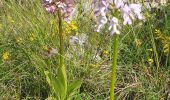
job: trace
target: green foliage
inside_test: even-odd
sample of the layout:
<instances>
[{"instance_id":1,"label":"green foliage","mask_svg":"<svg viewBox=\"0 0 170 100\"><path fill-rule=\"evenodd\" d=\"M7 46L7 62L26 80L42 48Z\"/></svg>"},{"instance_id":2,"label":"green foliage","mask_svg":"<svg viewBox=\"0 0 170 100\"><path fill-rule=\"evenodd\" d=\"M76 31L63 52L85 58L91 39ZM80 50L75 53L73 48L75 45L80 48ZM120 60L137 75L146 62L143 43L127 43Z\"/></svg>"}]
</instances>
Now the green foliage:
<instances>
[{"instance_id":1,"label":"green foliage","mask_svg":"<svg viewBox=\"0 0 170 100\"><path fill-rule=\"evenodd\" d=\"M60 77L64 75L60 75L59 74L60 78L56 78L53 74L47 71L43 72L45 73L47 82L48 82L53 89L55 93L54 96L51 97L56 99L53 100L72 100L78 93L78 89L79 89L81 85L81 81L79 81L79 80L72 83L73 84L68 85L67 89L66 91L66 87L64 85L64 80L63 82L64 78L63 80L64 77ZM62 74L61 72L60 74Z\"/></svg>"},{"instance_id":2,"label":"green foliage","mask_svg":"<svg viewBox=\"0 0 170 100\"><path fill-rule=\"evenodd\" d=\"M40 0L1 0L0 3L0 100L17 100L21 99L26 100L40 100L49 99L53 100L57 98L65 97L65 99L82 100L101 100L108 99L109 95L110 77L110 71L111 73L110 64L111 59L110 57L112 41L110 36L104 33L100 34L94 32L94 20L91 13L85 13L81 16L78 16L75 20L77 24L79 34L85 33L88 37L88 43L84 47L85 49L83 54L79 57L72 49L69 44L69 38L66 38L65 45L65 49L66 53L71 53L73 58L65 57L65 65L68 78L68 83L67 92L63 92L65 88L56 88L60 86L64 87L60 78L58 78L59 57L58 53L51 57L47 57L48 51L53 48L58 50L59 46L58 30L56 21L53 16L51 16L45 12ZM123 27L120 37L117 73L117 78L115 86L116 100L134 100L132 99L141 100L158 100L162 99L166 100L170 100L170 91L169 87L170 79L170 64L170 56L164 53L164 42L162 41L162 37L169 37L170 25L170 5L160 8L161 12L155 11L151 14L148 12L150 16L146 18L146 21L141 24ZM9 52L8 60L3 60L2 57L5 52ZM98 54L101 58L100 60L93 59L94 54ZM155 29L159 29L161 31L161 35L159 36L155 33ZM78 79L82 79L82 81L73 81ZM78 44L77 48L77 52L80 48ZM153 62L147 60L152 58ZM61 94L57 93L62 90ZM157 70L157 65L160 68ZM77 33L72 32L73 35ZM78 90L79 86L81 90Z\"/></svg>"}]
</instances>

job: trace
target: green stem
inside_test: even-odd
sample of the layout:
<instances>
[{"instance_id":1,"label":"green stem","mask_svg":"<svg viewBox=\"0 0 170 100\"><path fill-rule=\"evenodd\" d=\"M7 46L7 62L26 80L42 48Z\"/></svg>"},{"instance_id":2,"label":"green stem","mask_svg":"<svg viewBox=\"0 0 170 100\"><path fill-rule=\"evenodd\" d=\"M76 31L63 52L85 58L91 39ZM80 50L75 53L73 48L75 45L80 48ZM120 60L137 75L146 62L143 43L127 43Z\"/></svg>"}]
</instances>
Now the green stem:
<instances>
[{"instance_id":1,"label":"green stem","mask_svg":"<svg viewBox=\"0 0 170 100\"><path fill-rule=\"evenodd\" d=\"M119 37L116 33L114 36L113 50L112 55L112 67L111 78L110 91L110 100L114 100L114 91L116 79L116 69L118 54L118 43Z\"/></svg>"},{"instance_id":2,"label":"green stem","mask_svg":"<svg viewBox=\"0 0 170 100\"><path fill-rule=\"evenodd\" d=\"M60 45L60 51L59 49L60 57L60 66L58 70L58 75L62 75L57 78L62 78L64 84L65 90L66 93L67 91L67 79L66 70L64 64L64 37L62 25L62 18L61 13L62 12L58 11L59 26L59 31Z\"/></svg>"}]
</instances>

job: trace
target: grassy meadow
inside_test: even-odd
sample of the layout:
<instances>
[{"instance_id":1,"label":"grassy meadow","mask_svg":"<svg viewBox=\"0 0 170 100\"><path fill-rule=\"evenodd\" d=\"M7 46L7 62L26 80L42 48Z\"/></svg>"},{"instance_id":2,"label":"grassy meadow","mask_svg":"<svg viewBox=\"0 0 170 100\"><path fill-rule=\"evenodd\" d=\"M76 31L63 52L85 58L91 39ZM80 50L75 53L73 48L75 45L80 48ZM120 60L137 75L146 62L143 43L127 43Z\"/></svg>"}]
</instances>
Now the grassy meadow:
<instances>
[{"instance_id":1,"label":"grassy meadow","mask_svg":"<svg viewBox=\"0 0 170 100\"><path fill-rule=\"evenodd\" d=\"M57 75L59 66L59 47L60 45L58 23L54 16L50 15L45 11L41 0L0 0L0 100L44 100L51 96L53 93L52 89L48 83L43 71L46 70ZM115 87L115 96L116 100L170 100L170 6L168 3L167 6L161 6L158 8L152 8L151 11L144 9L145 21L141 22L136 22L129 26L123 26L119 40L119 45L117 69L117 75ZM113 46L113 36L110 36L107 31L107 27L100 33L95 32L95 23L91 9L84 9L82 6L83 3L76 3L77 13L73 20L69 25L63 21L64 39L64 49L65 53L64 57L65 61L65 67L67 72L68 84L75 80L81 80L82 82L79 92L74 98L73 100L109 100L109 94L111 66L111 50ZM74 38L78 39L75 42Z\"/></svg>"}]
</instances>

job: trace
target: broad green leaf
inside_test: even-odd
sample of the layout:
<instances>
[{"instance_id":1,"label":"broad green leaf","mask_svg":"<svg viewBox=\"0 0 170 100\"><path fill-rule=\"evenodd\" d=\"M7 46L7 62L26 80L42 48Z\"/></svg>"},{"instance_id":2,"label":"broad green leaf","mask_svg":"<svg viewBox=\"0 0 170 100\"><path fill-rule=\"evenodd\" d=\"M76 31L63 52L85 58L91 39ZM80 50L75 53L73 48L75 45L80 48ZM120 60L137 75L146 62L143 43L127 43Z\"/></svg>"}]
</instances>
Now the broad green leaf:
<instances>
[{"instance_id":1,"label":"broad green leaf","mask_svg":"<svg viewBox=\"0 0 170 100\"><path fill-rule=\"evenodd\" d=\"M55 93L58 98L59 99L64 100L66 96L66 91L65 93L66 89L65 91L65 86L62 82L61 80L58 80L63 78L59 77L61 78L56 78L54 75L47 71L44 71L45 75L46 75L46 79L49 84L54 90Z\"/></svg>"},{"instance_id":2,"label":"broad green leaf","mask_svg":"<svg viewBox=\"0 0 170 100\"><path fill-rule=\"evenodd\" d=\"M67 96L68 98L71 97L76 94L82 83L81 80L76 80L78 81L73 82L68 88Z\"/></svg>"},{"instance_id":3,"label":"broad green leaf","mask_svg":"<svg viewBox=\"0 0 170 100\"><path fill-rule=\"evenodd\" d=\"M58 78L57 76L58 79L62 85L62 91L63 89L62 94L62 98L66 98L67 90L67 79L66 74L64 70L65 69L59 68L58 73Z\"/></svg>"},{"instance_id":4,"label":"broad green leaf","mask_svg":"<svg viewBox=\"0 0 170 100\"><path fill-rule=\"evenodd\" d=\"M60 99L63 100L65 99L66 95L64 86L58 78L54 77L50 78L52 79L52 84L55 91L56 95L59 95Z\"/></svg>"}]
</instances>

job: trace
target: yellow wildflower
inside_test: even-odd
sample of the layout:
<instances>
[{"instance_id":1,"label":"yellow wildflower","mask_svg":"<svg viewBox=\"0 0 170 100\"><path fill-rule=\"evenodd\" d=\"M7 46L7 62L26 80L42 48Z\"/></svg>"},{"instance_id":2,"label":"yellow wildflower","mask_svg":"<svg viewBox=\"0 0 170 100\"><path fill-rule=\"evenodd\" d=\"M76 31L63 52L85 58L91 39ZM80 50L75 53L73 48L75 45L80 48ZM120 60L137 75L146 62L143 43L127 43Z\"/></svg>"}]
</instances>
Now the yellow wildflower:
<instances>
[{"instance_id":1,"label":"yellow wildflower","mask_svg":"<svg viewBox=\"0 0 170 100\"><path fill-rule=\"evenodd\" d=\"M64 25L63 23L66 35L70 35L72 32L73 31L77 34L78 34L77 30L78 32L78 28L77 25L75 21L72 21L69 23L64 22Z\"/></svg>"},{"instance_id":2,"label":"yellow wildflower","mask_svg":"<svg viewBox=\"0 0 170 100\"><path fill-rule=\"evenodd\" d=\"M16 40L16 42L20 44L21 43L23 42L23 39L20 37L19 36Z\"/></svg>"},{"instance_id":3,"label":"yellow wildflower","mask_svg":"<svg viewBox=\"0 0 170 100\"><path fill-rule=\"evenodd\" d=\"M76 31L78 30L78 27L74 25L72 25L72 29Z\"/></svg>"},{"instance_id":4,"label":"yellow wildflower","mask_svg":"<svg viewBox=\"0 0 170 100\"><path fill-rule=\"evenodd\" d=\"M65 32L68 34L72 33L71 32L71 28L67 26L66 25Z\"/></svg>"},{"instance_id":5,"label":"yellow wildflower","mask_svg":"<svg viewBox=\"0 0 170 100\"><path fill-rule=\"evenodd\" d=\"M108 55L109 53L106 49L105 51L104 49L103 54Z\"/></svg>"},{"instance_id":6,"label":"yellow wildflower","mask_svg":"<svg viewBox=\"0 0 170 100\"><path fill-rule=\"evenodd\" d=\"M169 54L170 50L170 46L167 42L167 44L165 43L163 47L164 53Z\"/></svg>"},{"instance_id":7,"label":"yellow wildflower","mask_svg":"<svg viewBox=\"0 0 170 100\"><path fill-rule=\"evenodd\" d=\"M91 67L96 68L94 67L99 67L99 65L97 64L90 64Z\"/></svg>"},{"instance_id":8,"label":"yellow wildflower","mask_svg":"<svg viewBox=\"0 0 170 100\"><path fill-rule=\"evenodd\" d=\"M167 55L169 55L170 51L170 37L161 32L159 29L155 29L155 33L157 36L156 40L157 39L161 41L160 42L162 43L163 52Z\"/></svg>"},{"instance_id":9,"label":"yellow wildflower","mask_svg":"<svg viewBox=\"0 0 170 100\"><path fill-rule=\"evenodd\" d=\"M9 54L10 56L9 52L4 52L2 56L2 59L5 61L9 59Z\"/></svg>"},{"instance_id":10,"label":"yellow wildflower","mask_svg":"<svg viewBox=\"0 0 170 100\"><path fill-rule=\"evenodd\" d=\"M154 50L152 48L148 49L148 50L152 52Z\"/></svg>"},{"instance_id":11,"label":"yellow wildflower","mask_svg":"<svg viewBox=\"0 0 170 100\"><path fill-rule=\"evenodd\" d=\"M53 25L57 22L53 19L51 21L50 19L50 24Z\"/></svg>"},{"instance_id":12,"label":"yellow wildflower","mask_svg":"<svg viewBox=\"0 0 170 100\"><path fill-rule=\"evenodd\" d=\"M71 33L71 30L68 23L64 22L64 25L63 23L65 30L65 32L67 35Z\"/></svg>"},{"instance_id":13,"label":"yellow wildflower","mask_svg":"<svg viewBox=\"0 0 170 100\"><path fill-rule=\"evenodd\" d=\"M154 62L152 58L149 58L148 61L149 64L152 64Z\"/></svg>"},{"instance_id":14,"label":"yellow wildflower","mask_svg":"<svg viewBox=\"0 0 170 100\"><path fill-rule=\"evenodd\" d=\"M14 21L11 16L7 16L8 21L12 23L14 23Z\"/></svg>"},{"instance_id":15,"label":"yellow wildflower","mask_svg":"<svg viewBox=\"0 0 170 100\"><path fill-rule=\"evenodd\" d=\"M75 21L71 21L70 23L72 30L78 31L78 28Z\"/></svg>"},{"instance_id":16,"label":"yellow wildflower","mask_svg":"<svg viewBox=\"0 0 170 100\"><path fill-rule=\"evenodd\" d=\"M30 33L30 40L33 41L38 37L36 35L32 33L31 35Z\"/></svg>"}]
</instances>

